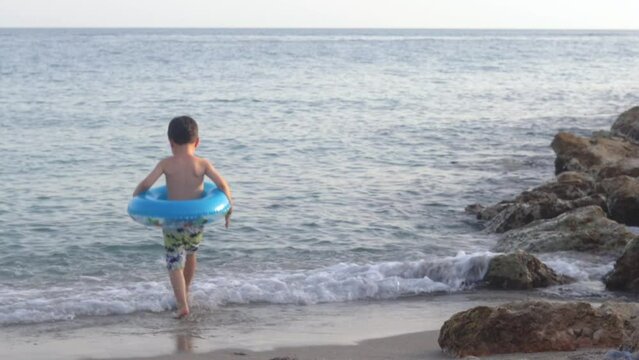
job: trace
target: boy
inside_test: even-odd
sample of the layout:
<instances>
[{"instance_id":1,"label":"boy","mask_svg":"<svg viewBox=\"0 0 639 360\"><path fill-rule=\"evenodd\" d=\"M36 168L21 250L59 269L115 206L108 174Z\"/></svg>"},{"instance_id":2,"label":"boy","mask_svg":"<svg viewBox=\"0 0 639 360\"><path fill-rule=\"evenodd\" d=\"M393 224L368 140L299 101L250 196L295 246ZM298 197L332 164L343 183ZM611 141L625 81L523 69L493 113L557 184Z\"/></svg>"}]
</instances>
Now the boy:
<instances>
[{"instance_id":1,"label":"boy","mask_svg":"<svg viewBox=\"0 0 639 360\"><path fill-rule=\"evenodd\" d=\"M134 197L147 190L164 174L170 200L187 200L200 198L202 194L204 176L209 177L228 198L231 204L231 208L225 217L225 227L229 228L233 202L229 186L222 176L217 172L209 161L194 155L195 151L199 144L198 129L197 123L189 116L181 116L172 119L168 128L168 136L173 155L160 161L147 177L137 186L133 194ZM183 228L173 229L163 228L164 241L167 266L177 305L177 318L183 318L189 314L188 296L190 284L195 272L196 264L196 253L203 236L203 227L186 224Z\"/></svg>"}]
</instances>

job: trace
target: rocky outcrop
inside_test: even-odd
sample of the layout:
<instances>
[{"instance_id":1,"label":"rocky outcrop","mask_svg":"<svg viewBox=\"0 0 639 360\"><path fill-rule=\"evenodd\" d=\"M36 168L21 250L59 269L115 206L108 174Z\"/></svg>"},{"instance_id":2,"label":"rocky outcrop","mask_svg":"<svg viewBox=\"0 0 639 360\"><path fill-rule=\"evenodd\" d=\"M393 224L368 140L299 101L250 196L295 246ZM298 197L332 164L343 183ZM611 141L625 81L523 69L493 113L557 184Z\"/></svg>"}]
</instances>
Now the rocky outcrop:
<instances>
[{"instance_id":1,"label":"rocky outcrop","mask_svg":"<svg viewBox=\"0 0 639 360\"><path fill-rule=\"evenodd\" d=\"M599 185L607 199L606 203L607 205L609 217L614 220L630 226L639 226L639 179L627 176L620 176L612 178L604 179Z\"/></svg>"},{"instance_id":2,"label":"rocky outcrop","mask_svg":"<svg viewBox=\"0 0 639 360\"><path fill-rule=\"evenodd\" d=\"M636 236L624 226L607 218L603 210L597 206L587 206L570 211L550 220L538 221L529 224L524 227L507 232L499 239L494 251L509 252L517 250L523 250L529 252L548 252L572 250L576 251L621 253L623 247Z\"/></svg>"},{"instance_id":3,"label":"rocky outcrop","mask_svg":"<svg viewBox=\"0 0 639 360\"><path fill-rule=\"evenodd\" d=\"M596 183L589 175L570 171L559 174L556 180L522 193L513 200L505 201L486 207L476 204L467 207L466 212L475 214L478 219L487 221L484 228L488 231L500 233L510 230L520 228L536 220L553 218L568 211L587 206L596 205L602 208L612 220L631 226L639 226L639 183L639 179L624 175L604 179Z\"/></svg>"},{"instance_id":4,"label":"rocky outcrop","mask_svg":"<svg viewBox=\"0 0 639 360\"><path fill-rule=\"evenodd\" d=\"M538 259L532 255L522 252L500 255L491 259L487 272L484 279L488 288L506 290L522 290L555 285L564 284L573 281L571 278L557 274Z\"/></svg>"},{"instance_id":5,"label":"rocky outcrop","mask_svg":"<svg viewBox=\"0 0 639 360\"><path fill-rule=\"evenodd\" d=\"M605 277L604 281L608 289L613 290L639 292L639 238L636 238L628 244L620 258L616 262L612 271Z\"/></svg>"},{"instance_id":6,"label":"rocky outcrop","mask_svg":"<svg viewBox=\"0 0 639 360\"><path fill-rule=\"evenodd\" d=\"M488 222L485 230L500 233L520 228L536 220L547 219L551 219L568 211L582 207L594 205L601 207L606 207L606 199L600 195L585 196L581 198L573 200L567 200L559 199L554 193L534 192L526 192L521 195L515 203L500 212Z\"/></svg>"},{"instance_id":7,"label":"rocky outcrop","mask_svg":"<svg viewBox=\"0 0 639 360\"><path fill-rule=\"evenodd\" d=\"M536 191L555 194L559 199L568 200L574 200L592 195L596 192L596 184L593 178L587 174L573 171L568 171L558 174L555 180L542 185L532 190Z\"/></svg>"},{"instance_id":8,"label":"rocky outcrop","mask_svg":"<svg viewBox=\"0 0 639 360\"><path fill-rule=\"evenodd\" d=\"M630 319L638 314L638 307L634 304L605 304L597 309L587 303L555 303L537 301L512 303L496 307L479 306L453 315L441 328L438 342L443 351L456 357L471 356L481 356L493 354L522 352L571 351L581 348L610 348L632 343L636 332L636 324Z\"/></svg>"},{"instance_id":9,"label":"rocky outcrop","mask_svg":"<svg viewBox=\"0 0 639 360\"><path fill-rule=\"evenodd\" d=\"M622 113L617 119L612 126L611 130L614 135L623 137L631 141L639 143L639 106L636 106Z\"/></svg>"},{"instance_id":10,"label":"rocky outcrop","mask_svg":"<svg viewBox=\"0 0 639 360\"><path fill-rule=\"evenodd\" d=\"M521 227L535 220L552 218L567 211L580 207L591 205L606 206L605 199L596 193L596 188L594 180L585 174L574 172L566 172L559 175L556 180L522 193L513 200L501 202L492 206L484 207L478 204L471 205L466 208L466 212L473 214L480 220L488 220L486 227L487 231L502 232Z\"/></svg>"},{"instance_id":11,"label":"rocky outcrop","mask_svg":"<svg viewBox=\"0 0 639 360\"><path fill-rule=\"evenodd\" d=\"M502 201L502 202L486 207L482 205L477 203L469 205L465 208L465 212L471 214L475 215L478 220L490 220L496 216L502 211L510 206L514 204L514 201Z\"/></svg>"},{"instance_id":12,"label":"rocky outcrop","mask_svg":"<svg viewBox=\"0 0 639 360\"><path fill-rule=\"evenodd\" d=\"M621 138L602 135L595 135L590 138L581 137L567 132L559 132L550 144L556 154L555 165L555 172L559 174L565 171L577 171L589 174L598 179L622 175L639 176L639 145Z\"/></svg>"}]
</instances>

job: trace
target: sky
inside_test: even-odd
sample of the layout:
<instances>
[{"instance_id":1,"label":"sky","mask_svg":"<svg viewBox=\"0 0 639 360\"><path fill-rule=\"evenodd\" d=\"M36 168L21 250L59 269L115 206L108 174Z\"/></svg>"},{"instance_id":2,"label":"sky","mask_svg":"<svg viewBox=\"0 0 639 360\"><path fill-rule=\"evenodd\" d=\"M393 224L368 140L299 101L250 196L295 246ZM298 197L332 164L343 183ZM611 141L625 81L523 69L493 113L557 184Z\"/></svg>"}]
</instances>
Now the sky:
<instances>
[{"instance_id":1,"label":"sky","mask_svg":"<svg viewBox=\"0 0 639 360\"><path fill-rule=\"evenodd\" d=\"M639 29L639 0L385 0L146 0L0 0L0 27L219 27L372 28L513 28L536 29Z\"/></svg>"}]
</instances>

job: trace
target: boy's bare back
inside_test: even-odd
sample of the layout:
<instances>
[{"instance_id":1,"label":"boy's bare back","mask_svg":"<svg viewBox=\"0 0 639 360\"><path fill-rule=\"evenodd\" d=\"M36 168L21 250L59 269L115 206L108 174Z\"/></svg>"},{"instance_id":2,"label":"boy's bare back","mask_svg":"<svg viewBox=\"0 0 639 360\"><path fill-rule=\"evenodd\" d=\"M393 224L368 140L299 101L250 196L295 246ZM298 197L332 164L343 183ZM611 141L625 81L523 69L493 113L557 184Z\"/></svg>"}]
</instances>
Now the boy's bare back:
<instances>
[{"instance_id":1,"label":"boy's bare back","mask_svg":"<svg viewBox=\"0 0 639 360\"><path fill-rule=\"evenodd\" d=\"M208 176L219 188L221 188L230 199L230 190L221 176L208 160L196 156L188 152L175 154L160 161L155 168L149 175L137 188L134 195L149 187L163 174L165 175L169 200L190 200L200 198L203 193L203 188L204 176Z\"/></svg>"},{"instance_id":2,"label":"boy's bare back","mask_svg":"<svg viewBox=\"0 0 639 360\"><path fill-rule=\"evenodd\" d=\"M188 154L182 155L175 155L162 160L163 171L165 175L168 192L168 198L171 200L188 200L200 198L203 192L203 179L210 164L207 160Z\"/></svg>"}]
</instances>

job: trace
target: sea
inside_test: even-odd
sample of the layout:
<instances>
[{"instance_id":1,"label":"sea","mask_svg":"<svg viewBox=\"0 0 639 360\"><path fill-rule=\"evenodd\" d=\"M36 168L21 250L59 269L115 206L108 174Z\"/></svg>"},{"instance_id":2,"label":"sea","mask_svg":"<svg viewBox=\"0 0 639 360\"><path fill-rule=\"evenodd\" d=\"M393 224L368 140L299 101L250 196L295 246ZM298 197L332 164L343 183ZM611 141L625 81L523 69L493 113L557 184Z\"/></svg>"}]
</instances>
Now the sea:
<instances>
[{"instance_id":1,"label":"sea","mask_svg":"<svg viewBox=\"0 0 639 360\"><path fill-rule=\"evenodd\" d=\"M0 332L25 334L56 330L80 332L94 324L127 324L127 329L151 328L176 329L178 322L168 320L175 305L165 267L161 231L136 224L125 212L134 188L161 159L171 154L166 132L171 117L190 114L199 123L201 143L196 154L210 160L232 187L236 205L229 230L221 222L207 226L192 291L195 327L239 335L249 331L243 325L283 324L300 314L316 314L316 319L349 317L363 307L406 307L429 302L462 309L473 296L501 300L512 295L479 289L497 238L463 210L470 203L496 203L554 178L554 155L548 144L559 130L584 135L608 129L619 113L639 103L639 31L616 31L317 29L0 29ZM579 279L575 284L532 291L524 295L570 300L615 299L625 296L606 291L600 278L612 268L615 258L567 252L539 255L556 271Z\"/></svg>"}]
</instances>

